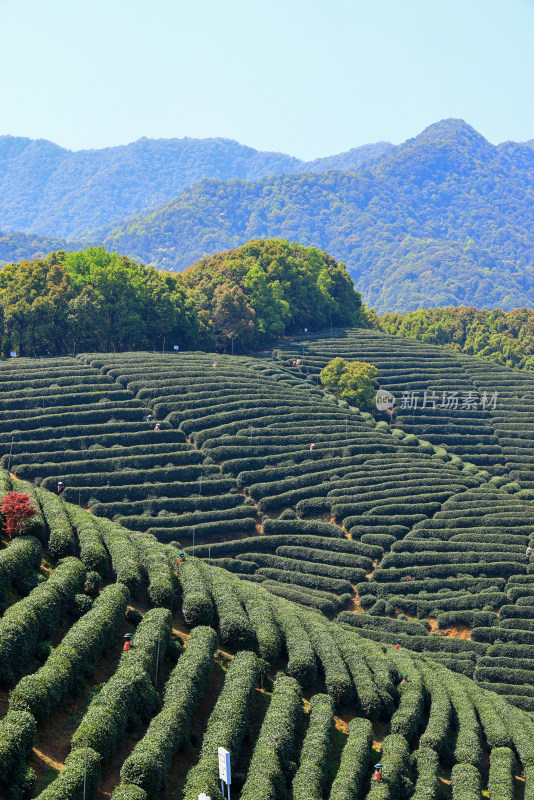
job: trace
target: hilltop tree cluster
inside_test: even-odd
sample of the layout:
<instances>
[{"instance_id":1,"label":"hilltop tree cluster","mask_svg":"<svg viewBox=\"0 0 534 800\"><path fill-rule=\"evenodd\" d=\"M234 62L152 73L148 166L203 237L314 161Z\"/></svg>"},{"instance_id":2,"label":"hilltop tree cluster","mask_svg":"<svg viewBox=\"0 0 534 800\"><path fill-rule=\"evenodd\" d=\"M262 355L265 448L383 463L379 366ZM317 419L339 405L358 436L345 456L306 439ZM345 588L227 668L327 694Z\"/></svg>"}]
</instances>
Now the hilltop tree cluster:
<instances>
[{"instance_id":1,"label":"hilltop tree cluster","mask_svg":"<svg viewBox=\"0 0 534 800\"><path fill-rule=\"evenodd\" d=\"M369 326L366 311L344 266L319 250L277 240L249 242L240 249L202 259L183 275L161 272L101 247L93 247L71 253L56 251L45 258L6 265L0 273L0 317L3 355L15 350L19 355L59 355L76 351L115 351L149 349L171 348L176 344L182 349L209 349L232 346L238 352L271 343L284 334L318 329L329 323Z\"/></svg>"}]
</instances>

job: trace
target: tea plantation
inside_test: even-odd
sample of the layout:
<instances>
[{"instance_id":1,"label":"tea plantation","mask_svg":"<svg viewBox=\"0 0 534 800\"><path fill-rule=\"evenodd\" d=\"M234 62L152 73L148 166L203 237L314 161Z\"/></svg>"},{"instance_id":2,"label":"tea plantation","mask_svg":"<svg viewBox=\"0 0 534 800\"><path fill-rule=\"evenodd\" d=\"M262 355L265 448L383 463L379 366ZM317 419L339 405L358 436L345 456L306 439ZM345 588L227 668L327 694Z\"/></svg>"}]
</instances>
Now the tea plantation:
<instances>
[{"instance_id":1,"label":"tea plantation","mask_svg":"<svg viewBox=\"0 0 534 800\"><path fill-rule=\"evenodd\" d=\"M525 552L534 539L531 456L534 378L474 358L369 331L345 330L309 339L254 358L202 354L99 354L44 360L21 359L0 363L1 496L10 490L29 493L38 512L20 536L0 549L0 791L10 798L148 800L155 797L195 800L201 792L221 800L216 747L230 749L233 769L232 798L252 800L397 800L534 797L534 570ZM406 400L392 426L323 393L316 380L321 368L336 355L372 362L379 369L378 384ZM373 763L381 762L381 781L372 781ZM122 651L124 633L133 633L131 649ZM60 497L54 491L59 480L67 487Z\"/></svg>"}]
</instances>

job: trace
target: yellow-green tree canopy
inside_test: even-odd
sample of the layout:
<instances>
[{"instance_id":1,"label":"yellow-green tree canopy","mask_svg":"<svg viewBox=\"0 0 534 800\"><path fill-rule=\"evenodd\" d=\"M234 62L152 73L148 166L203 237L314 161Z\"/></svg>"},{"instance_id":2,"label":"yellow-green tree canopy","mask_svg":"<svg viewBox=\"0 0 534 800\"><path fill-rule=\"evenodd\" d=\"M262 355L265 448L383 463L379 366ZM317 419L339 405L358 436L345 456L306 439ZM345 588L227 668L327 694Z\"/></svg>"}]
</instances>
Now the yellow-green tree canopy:
<instances>
[{"instance_id":1,"label":"yellow-green tree canopy","mask_svg":"<svg viewBox=\"0 0 534 800\"><path fill-rule=\"evenodd\" d=\"M218 343L223 345L233 339L238 351L264 345L285 334L302 332L305 327L312 331L331 325L371 326L365 307L344 264L338 262L321 250L278 239L251 240L237 249L203 258L181 275L181 283L188 290L195 293L198 308L211 320ZM225 298L220 296L220 286L224 287ZM243 330L243 317L248 322Z\"/></svg>"},{"instance_id":2,"label":"yellow-green tree canopy","mask_svg":"<svg viewBox=\"0 0 534 800\"><path fill-rule=\"evenodd\" d=\"M339 398L344 400L351 404L363 409L372 405L375 392L373 381L379 372L375 366L365 362L351 361L339 357L332 360L320 373L320 379L324 388Z\"/></svg>"}]
</instances>

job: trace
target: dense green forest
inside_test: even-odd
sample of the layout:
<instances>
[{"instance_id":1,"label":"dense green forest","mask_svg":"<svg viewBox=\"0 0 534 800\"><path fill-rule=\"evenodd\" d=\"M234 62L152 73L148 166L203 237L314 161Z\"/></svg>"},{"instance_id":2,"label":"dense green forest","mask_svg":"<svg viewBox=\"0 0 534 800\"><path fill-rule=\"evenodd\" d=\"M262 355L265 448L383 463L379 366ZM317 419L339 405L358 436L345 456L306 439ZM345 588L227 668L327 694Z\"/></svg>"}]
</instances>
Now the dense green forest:
<instances>
[{"instance_id":1,"label":"dense green forest","mask_svg":"<svg viewBox=\"0 0 534 800\"><path fill-rule=\"evenodd\" d=\"M449 120L432 126L416 138L396 147L354 172L332 171L319 175L309 173L265 178L258 182L205 180L185 190L178 198L151 212L134 217L105 237L105 246L170 270L182 270L205 253L235 247L252 238L279 237L322 248L346 264L367 303L381 313L444 305L471 305L508 310L534 303L534 209L530 197L534 171L534 148L529 144L506 143L495 147L462 121Z\"/></svg>"},{"instance_id":2,"label":"dense green forest","mask_svg":"<svg viewBox=\"0 0 534 800\"><path fill-rule=\"evenodd\" d=\"M386 143L365 145L339 155L306 162L285 154L259 151L231 140L219 138L199 139L141 139L128 145L95 150L69 151L49 141L2 135L0 139L0 228L33 232L60 237L78 237L84 232L102 226L109 230L128 216L172 199L185 188L204 178L257 180L264 176L308 170L322 172L328 169L355 169L363 162L383 153L391 146Z\"/></svg>"},{"instance_id":3,"label":"dense green forest","mask_svg":"<svg viewBox=\"0 0 534 800\"><path fill-rule=\"evenodd\" d=\"M80 351L112 351L146 349L171 350L176 345L183 349L225 348L229 346L237 352L270 344L285 333L317 330L327 324L369 326L368 316L344 266L319 250L275 240L249 242L238 250L204 259L182 275L160 272L100 247L94 247L70 253L58 251L42 259L6 265L0 273L0 320L3 328L2 353L7 356L13 349L20 355L55 355Z\"/></svg>"},{"instance_id":4,"label":"dense green forest","mask_svg":"<svg viewBox=\"0 0 534 800\"><path fill-rule=\"evenodd\" d=\"M44 258L48 254L54 251L76 249L75 245L60 239L32 234L26 234L18 232L11 233L0 230L0 269L3 264L16 262L26 259Z\"/></svg>"},{"instance_id":5,"label":"dense green forest","mask_svg":"<svg viewBox=\"0 0 534 800\"><path fill-rule=\"evenodd\" d=\"M458 351L490 359L500 364L529 371L534 371L534 311L526 308L520 308L507 312L497 309L489 311L465 307L450 307L446 308L423 309L405 314L387 313L378 320L379 327L385 332L436 344L449 346Z\"/></svg>"}]
</instances>

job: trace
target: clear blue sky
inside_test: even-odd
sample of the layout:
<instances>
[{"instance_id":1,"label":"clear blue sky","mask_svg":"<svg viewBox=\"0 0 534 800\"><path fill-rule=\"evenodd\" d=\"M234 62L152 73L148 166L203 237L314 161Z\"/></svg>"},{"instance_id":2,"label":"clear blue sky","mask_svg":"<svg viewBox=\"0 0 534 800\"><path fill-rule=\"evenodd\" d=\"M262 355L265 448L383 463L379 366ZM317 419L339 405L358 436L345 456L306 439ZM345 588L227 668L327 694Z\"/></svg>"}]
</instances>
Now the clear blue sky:
<instances>
[{"instance_id":1,"label":"clear blue sky","mask_svg":"<svg viewBox=\"0 0 534 800\"><path fill-rule=\"evenodd\" d=\"M534 0L253 0L84 0L0 0L1 65L0 88L0 133L50 139L73 150L128 143L140 137L228 137L259 149L283 151L307 159L339 152L370 141L387 140L398 143L444 117L462 117L493 142L534 139Z\"/></svg>"}]
</instances>

